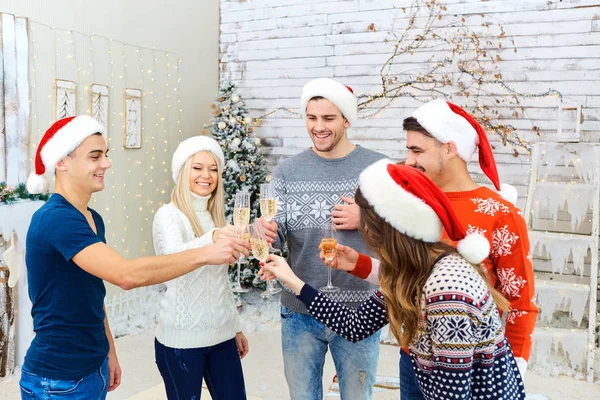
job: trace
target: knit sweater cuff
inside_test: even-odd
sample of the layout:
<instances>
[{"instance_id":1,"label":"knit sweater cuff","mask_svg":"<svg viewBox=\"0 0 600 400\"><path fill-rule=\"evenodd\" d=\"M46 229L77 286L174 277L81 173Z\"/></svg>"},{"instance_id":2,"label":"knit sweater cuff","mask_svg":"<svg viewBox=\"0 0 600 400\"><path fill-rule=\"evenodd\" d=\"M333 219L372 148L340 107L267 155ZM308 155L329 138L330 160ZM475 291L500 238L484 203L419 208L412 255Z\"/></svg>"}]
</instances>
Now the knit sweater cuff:
<instances>
[{"instance_id":1,"label":"knit sweater cuff","mask_svg":"<svg viewBox=\"0 0 600 400\"><path fill-rule=\"evenodd\" d=\"M310 305L318 295L319 292L308 284L304 284L299 295L295 296L304 303L308 309Z\"/></svg>"},{"instance_id":2,"label":"knit sweater cuff","mask_svg":"<svg viewBox=\"0 0 600 400\"><path fill-rule=\"evenodd\" d=\"M366 279L371 272L372 268L372 261L370 257L364 254L360 253L356 264L354 270L350 271L351 274L362 279Z\"/></svg>"}]
</instances>

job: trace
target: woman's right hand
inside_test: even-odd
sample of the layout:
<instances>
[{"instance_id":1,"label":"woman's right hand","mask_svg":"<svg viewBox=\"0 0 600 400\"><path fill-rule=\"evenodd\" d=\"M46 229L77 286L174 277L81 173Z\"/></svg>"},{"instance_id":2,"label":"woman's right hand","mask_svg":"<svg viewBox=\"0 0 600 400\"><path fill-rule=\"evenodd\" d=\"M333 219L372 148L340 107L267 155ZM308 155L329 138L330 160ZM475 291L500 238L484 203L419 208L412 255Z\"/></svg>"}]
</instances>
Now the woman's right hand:
<instances>
[{"instance_id":1,"label":"woman's right hand","mask_svg":"<svg viewBox=\"0 0 600 400\"><path fill-rule=\"evenodd\" d=\"M233 225L229 224L228 224L223 227L214 231L213 234L213 243L214 243L226 237L235 238L239 237L238 231L236 231L236 229Z\"/></svg>"},{"instance_id":2,"label":"woman's right hand","mask_svg":"<svg viewBox=\"0 0 600 400\"><path fill-rule=\"evenodd\" d=\"M250 245L247 240L240 239L233 237L224 237L211 245L194 250L204 255L204 262L200 265L209 265L232 264L236 262L241 254L247 257L249 256Z\"/></svg>"},{"instance_id":3,"label":"woman's right hand","mask_svg":"<svg viewBox=\"0 0 600 400\"><path fill-rule=\"evenodd\" d=\"M261 278L261 280L271 280L277 278L286 286L293 290L298 295L304 286L304 282L296 276L289 265L283 257L270 254L265 263L261 262L261 268L258 274Z\"/></svg>"},{"instance_id":4,"label":"woman's right hand","mask_svg":"<svg viewBox=\"0 0 600 400\"><path fill-rule=\"evenodd\" d=\"M345 271L350 272L354 270L359 258L359 253L355 250L347 246L345 246L337 243L336 248L337 251L334 259L330 261L327 260L323 251L321 249L320 255L320 259L327 265L331 267L336 269Z\"/></svg>"}]
</instances>

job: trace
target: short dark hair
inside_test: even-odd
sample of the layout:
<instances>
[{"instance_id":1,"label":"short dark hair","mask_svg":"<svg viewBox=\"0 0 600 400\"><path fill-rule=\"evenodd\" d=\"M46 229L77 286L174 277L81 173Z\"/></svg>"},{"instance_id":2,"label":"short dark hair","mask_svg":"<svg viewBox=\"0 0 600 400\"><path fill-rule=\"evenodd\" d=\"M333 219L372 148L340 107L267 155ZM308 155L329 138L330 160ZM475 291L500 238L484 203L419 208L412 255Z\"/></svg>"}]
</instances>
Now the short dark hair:
<instances>
[{"instance_id":1,"label":"short dark hair","mask_svg":"<svg viewBox=\"0 0 600 400\"><path fill-rule=\"evenodd\" d=\"M403 120L403 129L406 131L416 131L425 134L426 136L433 137L417 120L416 118L412 117L408 117Z\"/></svg>"},{"instance_id":2,"label":"short dark hair","mask_svg":"<svg viewBox=\"0 0 600 400\"><path fill-rule=\"evenodd\" d=\"M70 152L67 156L72 157L74 153L77 149L80 146L78 145L77 147ZM89 136L93 136L102 135L102 133L101 132L97 132L91 135ZM87 140L87 137L86 138Z\"/></svg>"},{"instance_id":3,"label":"short dark hair","mask_svg":"<svg viewBox=\"0 0 600 400\"><path fill-rule=\"evenodd\" d=\"M309 102L315 100L315 101L324 100L322 99L329 100L322 96L316 96L309 99ZM341 114L343 119L347 121L347 118L346 118L340 108L340 112ZM338 106L334 104L336 107ZM307 104L308 106L308 103ZM338 108L339 110L339 107Z\"/></svg>"}]
</instances>

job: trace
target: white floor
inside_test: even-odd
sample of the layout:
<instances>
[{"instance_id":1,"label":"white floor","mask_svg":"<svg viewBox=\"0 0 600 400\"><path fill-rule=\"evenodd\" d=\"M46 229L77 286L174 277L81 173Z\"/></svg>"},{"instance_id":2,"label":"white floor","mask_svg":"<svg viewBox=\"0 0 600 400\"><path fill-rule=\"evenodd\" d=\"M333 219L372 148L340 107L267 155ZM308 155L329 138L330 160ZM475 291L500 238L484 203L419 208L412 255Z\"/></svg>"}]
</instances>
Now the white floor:
<instances>
[{"instance_id":1,"label":"white floor","mask_svg":"<svg viewBox=\"0 0 600 400\"><path fill-rule=\"evenodd\" d=\"M139 334L120 338L115 342L123 371L122 385L114 392L109 394L108 400L166 400L160 376L154 362L153 345L154 329ZM280 342L280 331L276 328L267 332L259 332L249 335L250 353L243 361L244 373L249 400L280 400L289 398L284 376ZM526 377L526 385L532 399L600 399L600 383L592 384L565 377L553 378L541 377L529 372ZM398 376L398 347L382 345L378 370L380 376ZM10 400L19 398L18 375L0 381L0 398ZM334 369L332 361L329 357L326 362L323 382L326 389L331 386ZM373 400L399 400L398 391L375 392ZM340 398L333 394L325 398L334 400ZM211 399L207 392L203 399Z\"/></svg>"}]
</instances>

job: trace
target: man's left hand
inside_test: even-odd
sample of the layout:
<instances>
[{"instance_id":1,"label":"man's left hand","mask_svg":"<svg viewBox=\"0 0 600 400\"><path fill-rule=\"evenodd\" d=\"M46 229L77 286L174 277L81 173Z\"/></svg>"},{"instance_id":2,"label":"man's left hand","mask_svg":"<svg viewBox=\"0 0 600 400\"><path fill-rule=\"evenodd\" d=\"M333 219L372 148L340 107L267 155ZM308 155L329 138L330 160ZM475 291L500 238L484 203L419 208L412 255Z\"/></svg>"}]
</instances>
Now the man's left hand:
<instances>
[{"instance_id":1,"label":"man's left hand","mask_svg":"<svg viewBox=\"0 0 600 400\"><path fill-rule=\"evenodd\" d=\"M332 213L332 220L337 230L354 230L358 229L360 220L360 207L355 202L353 198L343 197L341 198L346 204L335 204Z\"/></svg>"},{"instance_id":2,"label":"man's left hand","mask_svg":"<svg viewBox=\"0 0 600 400\"><path fill-rule=\"evenodd\" d=\"M274 221L267 221L263 216L256 220L261 224L264 229L264 233L266 237L268 243L272 243L276 240L277 236L278 224Z\"/></svg>"}]
</instances>

